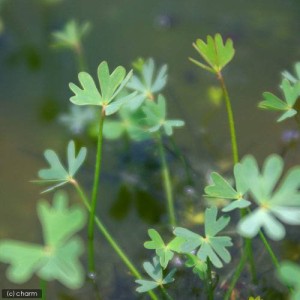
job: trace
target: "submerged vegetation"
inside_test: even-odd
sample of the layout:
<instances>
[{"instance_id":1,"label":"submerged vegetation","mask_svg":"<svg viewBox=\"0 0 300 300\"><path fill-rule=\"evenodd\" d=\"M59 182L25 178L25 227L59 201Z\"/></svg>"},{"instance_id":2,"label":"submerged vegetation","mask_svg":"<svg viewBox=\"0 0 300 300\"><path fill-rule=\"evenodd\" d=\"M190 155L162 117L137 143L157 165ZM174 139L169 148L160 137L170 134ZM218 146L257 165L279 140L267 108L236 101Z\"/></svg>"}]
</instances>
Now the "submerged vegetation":
<instances>
[{"instance_id":1,"label":"submerged vegetation","mask_svg":"<svg viewBox=\"0 0 300 300\"><path fill-rule=\"evenodd\" d=\"M300 166L294 166L285 171L285 160L277 154L270 154L260 168L255 156L247 155L240 159L240 151L236 133L237 124L234 115L234 104L231 100L222 70L233 60L235 53L233 42L230 38L224 39L220 34L197 40L193 45L201 59L188 58L192 63L203 70L213 74L219 82L219 87L214 87L211 92L218 103L224 99L227 114L232 156L231 178L215 171L211 172L206 187L198 193L205 195L202 200L199 196L198 202L203 201L203 222L192 228L182 220L168 159L168 142L172 143L174 151L186 170L192 169L183 150L179 148L173 138L174 133L186 125L184 120L169 118L170 102L165 92L168 76L168 69L166 65L159 66L152 58L139 58L132 63L133 69L128 71L122 66L117 66L112 72L110 66L113 62L101 61L98 66L87 67L82 41L90 28L89 23L79 24L72 19L59 31L53 32L51 47L67 49L74 52L79 70L78 83L69 83L71 107L68 113L61 114L58 119L73 135L86 136L97 142L92 183L80 179L79 173L84 169L87 158L95 150L77 146L73 139L67 143L66 159L54 150L48 149L44 152L46 168L38 171L38 178L31 181L47 187L40 190L43 195L53 192L52 206L45 199L37 202L37 214L42 227L43 243L30 243L8 239L0 239L0 261L8 265L6 275L9 281L21 285L36 275L40 280L43 298L47 300L48 282L56 280L69 289L76 289L91 285L95 293L88 298L100 299L102 291L96 286L102 275L95 253L103 251L101 243L96 243L95 229L101 233L119 259L130 272L132 285L126 287L132 292L131 299L145 293L152 299L185 299L171 289L178 279L191 272L197 277L195 297L206 299L236 299L236 288L244 272L253 286L258 286L262 278L260 266L255 259L258 249L253 242L260 244L272 263L274 277L281 283L283 292L292 300L300 299L300 266L295 262L280 258L272 246L285 238L288 230L287 225L300 225ZM105 218L98 213L105 202L109 200L102 189L102 163L106 158L103 152L103 145L117 139L125 144L149 142L157 159L161 174L159 184L164 193L166 217L160 228L148 228L149 239L143 243L149 258L143 264L143 269L130 257L119 243L116 232L105 225ZM280 112L279 122L293 117L299 125L297 100L300 96L300 62L295 67L295 76L286 71L282 73L283 79L279 86L283 95L283 100L270 92L263 93L263 99L258 105L260 109ZM249 287L246 293L247 300L271 299L261 290ZM70 193L81 200L81 204L68 204L68 194L63 190L68 184L73 189ZM84 243L78 232L84 228L86 232L80 235L86 238ZM80 257L86 258L86 263L80 262ZM222 277L227 272L225 285ZM130 245L141 249L143 245ZM96 76L92 75L96 69Z\"/></svg>"}]
</instances>

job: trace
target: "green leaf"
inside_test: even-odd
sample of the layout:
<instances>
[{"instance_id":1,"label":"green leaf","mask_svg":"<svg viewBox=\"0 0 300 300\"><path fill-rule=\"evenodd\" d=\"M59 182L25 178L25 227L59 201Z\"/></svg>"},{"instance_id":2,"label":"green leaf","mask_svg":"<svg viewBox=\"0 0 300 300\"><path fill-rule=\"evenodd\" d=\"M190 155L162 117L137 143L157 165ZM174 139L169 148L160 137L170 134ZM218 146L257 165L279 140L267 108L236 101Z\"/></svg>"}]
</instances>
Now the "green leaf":
<instances>
[{"instance_id":1,"label":"green leaf","mask_svg":"<svg viewBox=\"0 0 300 300\"><path fill-rule=\"evenodd\" d=\"M287 79L283 79L280 87L282 89L284 96L284 100L282 100L273 94L268 92L263 93L264 100L259 103L258 107L264 109L285 112L278 118L277 122L280 122L297 114L297 111L293 108L297 100L300 95L300 82L296 83L293 86Z\"/></svg>"},{"instance_id":2,"label":"green leaf","mask_svg":"<svg viewBox=\"0 0 300 300\"><path fill-rule=\"evenodd\" d=\"M150 132L156 132L163 128L165 132L169 136L173 134L173 128L176 127L180 127L184 125L184 121L178 120L167 120L166 117L166 102L164 96L160 94L158 97L158 100L156 104L154 101L148 101L143 108L142 108L146 116L146 120L150 128L147 130Z\"/></svg>"},{"instance_id":3,"label":"green leaf","mask_svg":"<svg viewBox=\"0 0 300 300\"><path fill-rule=\"evenodd\" d=\"M205 280L206 276L207 269L207 265L205 261L203 261L196 256L192 254L186 254L187 258L188 258L185 264L186 267L193 268L193 273L198 275L201 280Z\"/></svg>"},{"instance_id":4,"label":"green leaf","mask_svg":"<svg viewBox=\"0 0 300 300\"><path fill-rule=\"evenodd\" d=\"M205 237L188 230L184 228L175 228L174 233L175 235L185 239L185 241L181 248L184 253L189 253L196 249L200 246L197 252L197 255L200 260L205 261L208 257L212 263L215 267L220 268L223 266L222 260L227 263L230 262L231 258L230 254L226 248L232 246L231 238L226 236L215 236L229 224L230 218L222 216L221 218L217 219L217 207L212 207L205 210Z\"/></svg>"},{"instance_id":5,"label":"green leaf","mask_svg":"<svg viewBox=\"0 0 300 300\"><path fill-rule=\"evenodd\" d=\"M41 245L15 241L11 240L0 240L0 261L10 264L7 272L7 276L10 281L21 284L29 280L35 274L41 278L48 281L57 280L69 288L80 288L84 282L84 271L80 263L79 258L83 251L83 244L79 238L73 237L75 233L83 227L85 223L85 217L84 210L78 207L68 208L67 205L68 200L66 194L62 192L57 192L53 198L53 205L52 207L44 201L40 201L37 206L38 214L43 230L45 244Z\"/></svg>"},{"instance_id":6,"label":"green leaf","mask_svg":"<svg viewBox=\"0 0 300 300\"><path fill-rule=\"evenodd\" d=\"M222 209L223 212L227 212L231 211L235 209L239 209L248 207L252 203L244 198L247 191L248 187L245 181L244 171L242 165L238 163L234 168L234 173L236 184L236 189L233 188L222 176L215 172L211 173L211 177L213 184L205 188L205 192L207 197L214 198L219 198L233 200L231 203Z\"/></svg>"},{"instance_id":7,"label":"green leaf","mask_svg":"<svg viewBox=\"0 0 300 300\"><path fill-rule=\"evenodd\" d=\"M87 34L90 30L91 26L89 22L85 22L80 25L79 23L74 20L69 20L66 24L62 30L53 32L52 35L52 46L58 48L68 48L73 49L77 51L80 46L82 38L87 35Z\"/></svg>"},{"instance_id":8,"label":"green leaf","mask_svg":"<svg viewBox=\"0 0 300 300\"><path fill-rule=\"evenodd\" d=\"M243 237L253 238L263 228L267 236L274 240L280 240L284 238L286 232L282 222L292 225L300 225L300 167L295 167L288 172L286 176L282 179L280 185L278 182L282 175L284 164L280 156L273 154L268 157L263 165L262 172L259 172L256 160L251 156L246 157L240 164L245 164L245 172L249 187L250 194L258 207L245 217L238 223L238 231Z\"/></svg>"},{"instance_id":9,"label":"green leaf","mask_svg":"<svg viewBox=\"0 0 300 300\"><path fill-rule=\"evenodd\" d=\"M179 252L180 250L181 245L184 241L183 239L177 238L173 239L170 243L166 245L160 235L157 231L153 229L148 229L148 233L152 241L148 241L144 243L144 247L147 249L154 249L159 259L160 264L164 270L167 266L169 262L170 262L174 255L173 251L175 251Z\"/></svg>"},{"instance_id":10,"label":"green leaf","mask_svg":"<svg viewBox=\"0 0 300 300\"><path fill-rule=\"evenodd\" d=\"M294 66L296 76L294 76L287 71L282 72L283 79L284 78L288 80L293 84L294 84L300 81L300 62L297 62Z\"/></svg>"},{"instance_id":11,"label":"green leaf","mask_svg":"<svg viewBox=\"0 0 300 300\"><path fill-rule=\"evenodd\" d=\"M293 288L291 295L290 300L296 300L300 299L300 280L299 282L300 274L300 269L299 265L289 261L284 261L280 264L280 268L277 272L277 276L282 283L289 286Z\"/></svg>"},{"instance_id":12,"label":"green leaf","mask_svg":"<svg viewBox=\"0 0 300 300\"><path fill-rule=\"evenodd\" d=\"M66 169L62 164L57 154L52 150L46 150L44 154L45 157L50 166L51 167L47 169L43 169L38 172L38 176L42 179L34 181L32 182L50 183L55 182L59 183L50 187L42 192L48 192L73 180L75 175L83 163L86 157L87 149L83 146L79 151L76 157L75 150L75 145L73 140L68 143L67 152L68 168Z\"/></svg>"},{"instance_id":13,"label":"green leaf","mask_svg":"<svg viewBox=\"0 0 300 300\"><path fill-rule=\"evenodd\" d=\"M142 63L140 66L141 69L140 76L134 75L129 82L126 87L130 90L137 91L136 95L128 104L131 110L135 110L139 108L147 99L152 100L154 99L154 94L158 93L165 87L167 80L167 67L168 66L164 65L158 69L157 75L155 75L155 64L153 59L149 57L149 59Z\"/></svg>"},{"instance_id":14,"label":"green leaf","mask_svg":"<svg viewBox=\"0 0 300 300\"><path fill-rule=\"evenodd\" d=\"M141 279L134 281L139 284L141 285L136 289L137 292L142 293L153 289L159 286L173 282L174 280L173 276L176 271L176 269L172 269L168 274L167 276L163 278L163 272L158 257L154 257L153 259L153 263L147 262L144 263L143 266L148 275L153 279L151 280L147 280ZM155 240L157 239L157 235L152 231L151 230L151 235L153 236Z\"/></svg>"},{"instance_id":15,"label":"green leaf","mask_svg":"<svg viewBox=\"0 0 300 300\"><path fill-rule=\"evenodd\" d=\"M98 67L97 73L100 86L100 92L98 89L91 75L85 72L80 72L78 76L82 88L79 87L72 83L69 84L70 88L75 95L70 98L71 102L78 105L93 105L102 106L104 110L107 108L106 114L109 115L115 112L125 103L131 98L135 95L134 93L125 99L116 99L114 105L111 103L121 91L125 86L128 82L132 75L132 71L129 72L125 78L126 72L122 66L118 66L110 75L108 65L106 61L102 61Z\"/></svg>"},{"instance_id":16,"label":"green leaf","mask_svg":"<svg viewBox=\"0 0 300 300\"><path fill-rule=\"evenodd\" d=\"M204 40L198 39L193 45L196 50L201 56L208 65L203 64L193 59L189 59L197 65L209 71L219 73L232 59L234 55L235 51L233 47L232 39L227 39L224 45L223 39L220 34L216 34L214 37L210 36L207 36L207 42L203 41Z\"/></svg>"}]
</instances>

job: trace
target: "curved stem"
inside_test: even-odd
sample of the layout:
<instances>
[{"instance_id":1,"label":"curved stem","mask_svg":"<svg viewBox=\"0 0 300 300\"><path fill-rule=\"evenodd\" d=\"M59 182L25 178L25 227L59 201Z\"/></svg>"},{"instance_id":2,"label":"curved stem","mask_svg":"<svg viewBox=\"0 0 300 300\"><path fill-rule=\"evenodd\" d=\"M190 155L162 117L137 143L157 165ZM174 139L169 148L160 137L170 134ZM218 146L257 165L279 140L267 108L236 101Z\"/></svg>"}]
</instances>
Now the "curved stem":
<instances>
[{"instance_id":1,"label":"curved stem","mask_svg":"<svg viewBox=\"0 0 300 300\"><path fill-rule=\"evenodd\" d=\"M229 124L231 140L233 159L234 164L238 163L239 159L238 149L237 144L237 140L236 136L235 125L231 103L227 89L222 75L220 71L217 74L217 78L219 79L224 96L227 110Z\"/></svg>"},{"instance_id":2,"label":"curved stem","mask_svg":"<svg viewBox=\"0 0 300 300\"><path fill-rule=\"evenodd\" d=\"M87 66L85 57L82 45L80 44L82 43L78 43L74 48L74 51L77 63L77 67L79 72L86 71L87 71Z\"/></svg>"},{"instance_id":3,"label":"curved stem","mask_svg":"<svg viewBox=\"0 0 300 300\"><path fill-rule=\"evenodd\" d=\"M98 194L100 177L102 157L103 132L103 127L105 116L105 111L106 110L102 109L101 114L99 126L99 131L98 136L97 147L96 162L95 169L93 186L90 213L88 227L88 264L90 272L95 272L94 249L94 231L95 215L97 203L97 198Z\"/></svg>"},{"instance_id":4,"label":"curved stem","mask_svg":"<svg viewBox=\"0 0 300 300\"><path fill-rule=\"evenodd\" d=\"M170 175L166 159L166 155L163 144L161 135L162 134L158 133L158 137L157 142L158 140L159 153L162 166L162 174L164 186L165 193L167 201L168 210L169 218L171 226L175 227L176 225L176 220L174 206L174 202L173 198L171 182Z\"/></svg>"},{"instance_id":5,"label":"curved stem","mask_svg":"<svg viewBox=\"0 0 300 300\"><path fill-rule=\"evenodd\" d=\"M243 270L246 262L247 260L247 252L245 251L242 256L238 265L233 276L230 284L224 297L224 300L229 300L232 292Z\"/></svg>"},{"instance_id":6,"label":"curved stem","mask_svg":"<svg viewBox=\"0 0 300 300\"><path fill-rule=\"evenodd\" d=\"M110 234L104 225L101 221L97 216L94 216L94 219L97 226L108 242L131 272L136 279L142 279L141 275L127 256L114 239ZM74 180L72 183L88 211L91 211L91 207L89 203L89 201L85 193L77 181ZM154 292L150 291L148 292L152 300L158 300L158 299Z\"/></svg>"}]
</instances>

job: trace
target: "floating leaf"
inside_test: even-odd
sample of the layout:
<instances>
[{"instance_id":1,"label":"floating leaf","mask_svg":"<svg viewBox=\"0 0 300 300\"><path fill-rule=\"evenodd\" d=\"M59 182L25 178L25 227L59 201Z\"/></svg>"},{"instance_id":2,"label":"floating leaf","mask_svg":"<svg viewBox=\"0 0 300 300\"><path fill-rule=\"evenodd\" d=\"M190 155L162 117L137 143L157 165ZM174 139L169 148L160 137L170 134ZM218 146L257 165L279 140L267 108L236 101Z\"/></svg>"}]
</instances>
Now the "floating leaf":
<instances>
[{"instance_id":1,"label":"floating leaf","mask_svg":"<svg viewBox=\"0 0 300 300\"><path fill-rule=\"evenodd\" d=\"M173 251L179 252L179 250L184 240L178 237L177 237L171 241L171 242L166 245L160 235L157 231L153 229L148 229L148 233L152 241L148 241L144 243L144 247L148 249L152 249L156 251L156 253L159 258L160 265L161 265L163 269L165 269L170 261L173 257L174 256L174 252Z\"/></svg>"},{"instance_id":2,"label":"floating leaf","mask_svg":"<svg viewBox=\"0 0 300 300\"><path fill-rule=\"evenodd\" d=\"M300 95L300 82L293 85L286 79L283 79L281 86L285 99L286 100L282 100L273 94L268 92L263 93L264 100L259 103L258 107L264 109L278 111L283 111L284 113L278 118L277 122L280 122L297 114L297 112L294 108L296 101Z\"/></svg>"},{"instance_id":3,"label":"floating leaf","mask_svg":"<svg viewBox=\"0 0 300 300\"><path fill-rule=\"evenodd\" d=\"M174 280L173 276L176 271L176 269L172 269L167 275L166 277L163 277L163 272L158 257L154 257L153 260L153 265L149 262L144 262L143 266L148 275L153 279L151 280L147 280L141 279L134 281L139 284L141 285L135 290L140 293L146 292L160 286L173 282Z\"/></svg>"},{"instance_id":4,"label":"floating leaf","mask_svg":"<svg viewBox=\"0 0 300 300\"><path fill-rule=\"evenodd\" d=\"M299 265L296 264L288 261L283 261L280 265L277 275L280 281L284 284L289 286L293 288L293 290L291 294L290 300L299 300L300 298L300 280L299 282L300 274L300 269Z\"/></svg>"},{"instance_id":5,"label":"floating leaf","mask_svg":"<svg viewBox=\"0 0 300 300\"><path fill-rule=\"evenodd\" d=\"M285 228L278 220L291 225L300 225L300 167L293 167L282 180L279 186L278 181L282 174L284 162L280 156L273 154L268 157L265 162L261 174L259 171L256 160L252 156L248 156L243 159L241 163L246 166L245 170L250 192L258 207L240 221L238 225L238 232L243 236L251 238L257 234L262 227L264 229L268 237L274 240L280 240L284 238L285 234Z\"/></svg>"},{"instance_id":6,"label":"floating leaf","mask_svg":"<svg viewBox=\"0 0 300 300\"><path fill-rule=\"evenodd\" d=\"M252 203L245 199L245 195L248 189L245 178L243 174L243 166L240 164L236 164L234 168L234 173L236 185L236 189L233 188L222 176L215 172L211 173L211 177L213 184L205 188L205 192L207 197L215 198L219 198L233 200L230 204L223 208L222 211L225 212L231 211L238 208L239 209L247 207Z\"/></svg>"},{"instance_id":7,"label":"floating leaf","mask_svg":"<svg viewBox=\"0 0 300 300\"><path fill-rule=\"evenodd\" d=\"M72 21L68 21L62 30L53 32L52 34L53 40L52 44L54 47L65 48L77 49L79 48L81 43L81 39L90 31L91 26L89 22L85 22L80 25L79 23L74 20L70 20Z\"/></svg>"},{"instance_id":8,"label":"floating leaf","mask_svg":"<svg viewBox=\"0 0 300 300\"><path fill-rule=\"evenodd\" d=\"M79 258L83 251L83 242L78 238L73 236L85 225L85 217L84 210L79 207L68 208L68 199L66 194L61 191L54 194L52 207L44 200L39 201L37 206L38 216L43 229L44 245L33 244L11 240L0 240L0 260L11 265L7 271L7 276L10 281L20 284L28 281L35 273L44 280L48 281L57 280L69 288L75 289L81 287L84 281L84 271L80 263Z\"/></svg>"},{"instance_id":9,"label":"floating leaf","mask_svg":"<svg viewBox=\"0 0 300 300\"><path fill-rule=\"evenodd\" d=\"M81 84L82 88L79 87L72 83L69 84L70 89L74 92L75 96L70 97L71 102L77 105L92 105L101 106L105 111L106 115L110 115L114 113L119 110L121 106L131 99L136 93L131 94L117 99L115 99L128 82L132 74L132 70L127 75L125 70L122 66L118 66L110 75L107 62L103 61L98 67L97 73L100 86L100 92L98 89L91 75L85 72L80 72L78 76L79 80Z\"/></svg>"},{"instance_id":10,"label":"floating leaf","mask_svg":"<svg viewBox=\"0 0 300 300\"><path fill-rule=\"evenodd\" d=\"M155 64L153 59L150 58L144 62L143 60L139 60L135 65L140 70L141 76L133 75L126 87L131 90L137 91L137 94L128 104L131 110L135 110L142 105L143 102L147 99L154 100L154 94L159 92L165 87L167 80L167 64L160 67L155 77Z\"/></svg>"},{"instance_id":11,"label":"floating leaf","mask_svg":"<svg viewBox=\"0 0 300 300\"><path fill-rule=\"evenodd\" d=\"M143 108L143 110L146 116L146 119L150 128L147 130L150 132L155 132L160 130L160 128L163 128L165 132L169 136L173 134L173 128L176 127L180 127L185 125L184 121L180 120L167 120L166 117L166 104L164 96L160 94L158 97L158 100L156 104L154 101L148 101Z\"/></svg>"},{"instance_id":12,"label":"floating leaf","mask_svg":"<svg viewBox=\"0 0 300 300\"><path fill-rule=\"evenodd\" d=\"M55 151L47 149L44 153L44 155L50 166L51 167L47 169L43 169L38 172L38 176L43 180L36 180L32 182L51 183L53 182L58 183L42 192L48 192L73 180L75 175L83 163L86 157L87 149L83 146L79 151L77 157L75 151L75 146L74 141L70 141L67 148L67 152L68 168L66 169L62 164L58 156Z\"/></svg>"},{"instance_id":13,"label":"floating leaf","mask_svg":"<svg viewBox=\"0 0 300 300\"><path fill-rule=\"evenodd\" d=\"M233 47L232 39L227 39L224 45L224 43L221 34L217 34L213 37L211 36L207 36L207 42L200 39L197 39L196 43L193 43L193 45L196 50L201 56L207 64L207 65L190 58L191 61L200 67L211 72L215 73L219 73L232 59L234 55L235 51Z\"/></svg>"},{"instance_id":14,"label":"floating leaf","mask_svg":"<svg viewBox=\"0 0 300 300\"><path fill-rule=\"evenodd\" d=\"M200 246L197 252L197 256L200 260L205 261L208 257L212 263L215 267L220 268L223 266L222 260L226 263L230 262L231 258L230 254L226 248L227 247L232 246L231 238L227 236L215 236L226 227L231 218L222 216L217 220L217 213L218 211L216 207L212 207L205 210L205 237L195 233L187 229L179 227L175 228L174 233L177 236L184 238L185 240L181 248L182 252L189 253L196 249Z\"/></svg>"}]
</instances>

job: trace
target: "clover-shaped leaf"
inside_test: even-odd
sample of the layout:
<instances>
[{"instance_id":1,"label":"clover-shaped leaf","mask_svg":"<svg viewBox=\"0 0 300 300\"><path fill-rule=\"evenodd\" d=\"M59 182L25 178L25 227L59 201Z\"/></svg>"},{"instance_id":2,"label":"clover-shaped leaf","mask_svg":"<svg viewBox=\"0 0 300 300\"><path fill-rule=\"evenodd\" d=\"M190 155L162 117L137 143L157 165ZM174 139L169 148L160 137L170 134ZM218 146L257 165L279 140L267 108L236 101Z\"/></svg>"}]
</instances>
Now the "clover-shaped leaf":
<instances>
[{"instance_id":1,"label":"clover-shaped leaf","mask_svg":"<svg viewBox=\"0 0 300 300\"><path fill-rule=\"evenodd\" d=\"M92 105L101 106L105 111L105 115L110 115L114 113L119 110L121 106L134 96L137 93L133 93L125 96L118 99L115 99L128 82L132 74L132 70L126 75L126 70L122 66L118 66L110 75L107 62L103 61L98 67L97 73L100 86L100 92L98 89L91 75L85 72L80 72L78 76L80 82L82 86L82 89L73 83L69 84L70 89L74 92L75 96L70 97L71 102L78 105Z\"/></svg>"},{"instance_id":2,"label":"clover-shaped leaf","mask_svg":"<svg viewBox=\"0 0 300 300\"><path fill-rule=\"evenodd\" d=\"M96 116L96 112L94 108L92 107L81 107L72 105L70 108L69 112L60 115L58 119L58 121L67 127L72 133L77 135L82 134L87 127L95 120Z\"/></svg>"},{"instance_id":3,"label":"clover-shaped leaf","mask_svg":"<svg viewBox=\"0 0 300 300\"><path fill-rule=\"evenodd\" d=\"M131 90L137 91L137 94L128 104L131 110L135 110L142 105L143 102L147 99L154 100L154 94L159 92L165 87L167 80L167 65L164 65L158 69L157 75L155 75L155 64L153 59L151 58L141 64L140 61L139 66L141 69L140 76L133 75L126 87Z\"/></svg>"},{"instance_id":4,"label":"clover-shaped leaf","mask_svg":"<svg viewBox=\"0 0 300 300\"><path fill-rule=\"evenodd\" d=\"M47 281L57 280L69 288L77 288L81 287L84 281L84 271L79 261L79 257L83 251L83 244L81 240L73 235L81 229L85 223L85 214L83 209L79 207L68 208L68 199L66 194L61 191L54 194L52 207L46 201L42 200L37 205L38 216L43 229L44 245L34 244L11 240L0 240L0 261L10 264L7 272L7 276L10 281L21 284L29 280L34 274Z\"/></svg>"},{"instance_id":5,"label":"clover-shaped leaf","mask_svg":"<svg viewBox=\"0 0 300 300\"><path fill-rule=\"evenodd\" d=\"M273 154L268 157L265 162L261 173L260 174L256 160L251 156L247 156L240 163L248 166L244 170L248 183L249 191L258 207L240 221L238 225L238 232L243 236L251 238L257 234L262 227L264 229L268 237L274 240L281 240L285 235L285 228L278 220L291 225L300 225L300 166L292 168L282 180L280 184L277 183L282 174L284 162L280 156Z\"/></svg>"},{"instance_id":6,"label":"clover-shaped leaf","mask_svg":"<svg viewBox=\"0 0 300 300\"><path fill-rule=\"evenodd\" d=\"M236 164L234 168L234 173L236 185L235 190L222 176L215 172L211 173L211 177L213 184L205 188L205 192L207 197L214 198L219 198L233 200L230 204L223 208L222 211L225 212L231 211L238 208L239 209L247 207L252 203L245 199L245 195L248 189L247 183L243 174L243 166L240 164Z\"/></svg>"},{"instance_id":7,"label":"clover-shaped leaf","mask_svg":"<svg viewBox=\"0 0 300 300\"><path fill-rule=\"evenodd\" d=\"M81 43L81 39L88 33L91 27L89 22L84 22L84 23L80 25L74 20L70 20L72 21L67 22L63 29L59 31L56 31L52 33L53 41L52 45L55 47L64 48L78 49L79 48Z\"/></svg>"},{"instance_id":8,"label":"clover-shaped leaf","mask_svg":"<svg viewBox=\"0 0 300 300\"><path fill-rule=\"evenodd\" d=\"M208 257L212 263L215 267L220 268L223 266L222 260L226 263L230 262L231 258L230 254L226 248L227 247L232 246L231 238L227 236L215 236L226 227L231 218L223 216L217 219L217 215L218 211L216 207L212 207L205 210L205 237L195 233L187 229L179 227L175 228L174 233L177 236L184 238L185 240L181 248L182 252L189 253L196 249L200 246L197 252L197 255L200 260L205 261Z\"/></svg>"},{"instance_id":9,"label":"clover-shaped leaf","mask_svg":"<svg viewBox=\"0 0 300 300\"><path fill-rule=\"evenodd\" d=\"M108 139L118 139L121 135L126 134L134 141L139 141L149 139L151 135L146 129L146 121L144 117L144 114L141 109L135 111L131 111L127 106L122 106L118 113L119 120L107 120L104 124L103 132L104 136Z\"/></svg>"},{"instance_id":10,"label":"clover-shaped leaf","mask_svg":"<svg viewBox=\"0 0 300 300\"><path fill-rule=\"evenodd\" d=\"M185 266L191 268L193 268L193 273L198 275L200 279L204 280L206 278L207 266L206 262L200 259L199 258L199 257L189 253L186 254L186 255L188 259L187 260L185 263Z\"/></svg>"},{"instance_id":11,"label":"clover-shaped leaf","mask_svg":"<svg viewBox=\"0 0 300 300\"><path fill-rule=\"evenodd\" d=\"M280 281L284 284L289 286L293 288L293 290L291 294L290 300L299 300L300 298L300 280L299 282L300 274L300 269L299 265L296 264L288 261L283 261L280 265L277 275Z\"/></svg>"},{"instance_id":12,"label":"clover-shaped leaf","mask_svg":"<svg viewBox=\"0 0 300 300\"><path fill-rule=\"evenodd\" d=\"M258 107L264 109L284 112L277 120L278 123L297 114L297 110L293 108L296 102L296 101L300 95L300 82L296 83L293 86L287 79L283 79L281 86L285 99L286 100L282 100L273 94L269 92L263 93L264 100L259 103Z\"/></svg>"},{"instance_id":13,"label":"clover-shaped leaf","mask_svg":"<svg viewBox=\"0 0 300 300\"><path fill-rule=\"evenodd\" d=\"M164 270L167 266L169 262L173 257L174 256L174 252L172 251L179 252L182 245L184 241L185 240L179 237L174 238L171 242L166 245L160 235L157 231L153 229L148 229L148 233L152 241L148 241L144 243L144 247L148 249L152 249L156 251L156 253L159 258L160 265L161 265Z\"/></svg>"},{"instance_id":14,"label":"clover-shaped leaf","mask_svg":"<svg viewBox=\"0 0 300 300\"><path fill-rule=\"evenodd\" d=\"M283 78L284 78L288 80L293 84L294 84L300 81L300 62L298 62L294 65L295 73L296 76L293 75L287 71L282 72L282 74Z\"/></svg>"},{"instance_id":15,"label":"clover-shaped leaf","mask_svg":"<svg viewBox=\"0 0 300 300\"><path fill-rule=\"evenodd\" d=\"M185 125L184 121L180 120L167 120L166 117L166 102L164 96L160 94L158 97L158 100L156 104L154 101L148 101L144 107L143 108L144 114L145 112L147 122L150 127L148 130L150 132L156 132L163 128L165 133L169 136L173 134L173 127L181 127Z\"/></svg>"},{"instance_id":16,"label":"clover-shaped leaf","mask_svg":"<svg viewBox=\"0 0 300 300\"><path fill-rule=\"evenodd\" d=\"M79 151L76 157L75 150L75 146L74 141L70 141L67 148L67 152L68 168L66 169L62 164L58 156L54 151L49 149L44 152L44 155L50 166L51 167L47 169L43 169L38 172L38 176L42 179L38 180L32 182L50 183L55 182L59 182L42 192L44 193L50 191L69 182L73 180L76 173L83 163L86 157L87 149L83 146Z\"/></svg>"},{"instance_id":17,"label":"clover-shaped leaf","mask_svg":"<svg viewBox=\"0 0 300 300\"><path fill-rule=\"evenodd\" d=\"M147 280L141 279L134 281L139 284L141 285L135 290L140 293L146 292L160 286L173 282L174 280L173 276L176 271L176 269L172 269L167 275L168 276L163 277L163 272L158 257L154 257L153 260L153 265L149 262L144 262L143 266L146 272L152 279L153 280Z\"/></svg>"},{"instance_id":18,"label":"clover-shaped leaf","mask_svg":"<svg viewBox=\"0 0 300 300\"><path fill-rule=\"evenodd\" d=\"M232 59L234 55L235 51L233 47L232 39L227 39L224 45L224 43L221 34L217 34L213 37L211 36L207 36L207 42L200 39L197 39L196 43L193 43L193 46L205 61L207 65L200 62L194 59L190 58L191 61L200 67L211 72L215 73L219 73Z\"/></svg>"}]
</instances>

